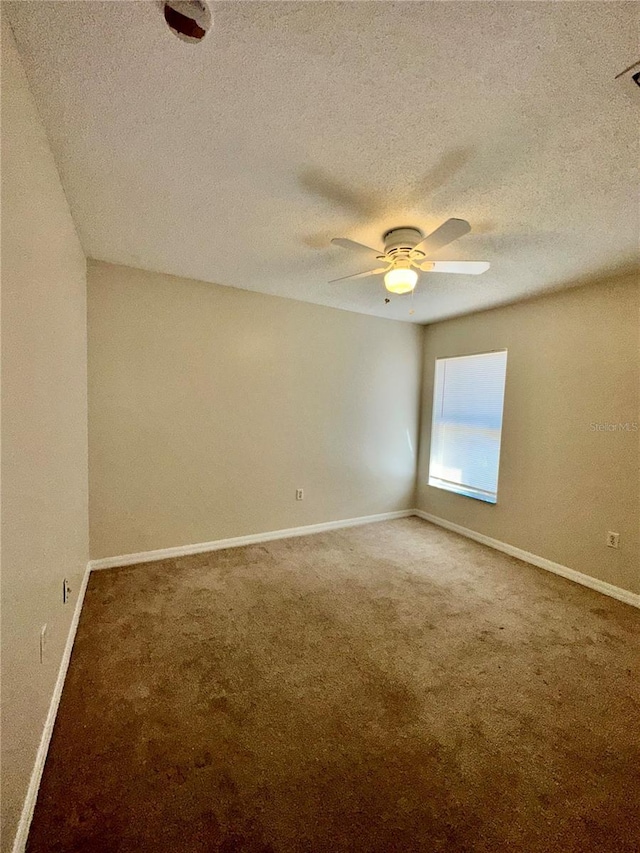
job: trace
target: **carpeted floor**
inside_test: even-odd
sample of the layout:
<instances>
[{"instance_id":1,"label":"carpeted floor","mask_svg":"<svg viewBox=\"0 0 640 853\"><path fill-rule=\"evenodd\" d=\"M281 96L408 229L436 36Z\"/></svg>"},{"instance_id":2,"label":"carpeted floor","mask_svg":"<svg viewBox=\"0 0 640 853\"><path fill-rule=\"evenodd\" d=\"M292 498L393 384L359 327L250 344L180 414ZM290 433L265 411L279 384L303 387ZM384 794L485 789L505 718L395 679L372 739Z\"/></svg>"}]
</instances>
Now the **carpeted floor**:
<instances>
[{"instance_id":1,"label":"carpeted floor","mask_svg":"<svg viewBox=\"0 0 640 853\"><path fill-rule=\"evenodd\" d=\"M413 518L92 574L28 843L28 853L75 851L126 853L423 853L477 851L489 853L638 853L640 849L640 611Z\"/></svg>"}]
</instances>

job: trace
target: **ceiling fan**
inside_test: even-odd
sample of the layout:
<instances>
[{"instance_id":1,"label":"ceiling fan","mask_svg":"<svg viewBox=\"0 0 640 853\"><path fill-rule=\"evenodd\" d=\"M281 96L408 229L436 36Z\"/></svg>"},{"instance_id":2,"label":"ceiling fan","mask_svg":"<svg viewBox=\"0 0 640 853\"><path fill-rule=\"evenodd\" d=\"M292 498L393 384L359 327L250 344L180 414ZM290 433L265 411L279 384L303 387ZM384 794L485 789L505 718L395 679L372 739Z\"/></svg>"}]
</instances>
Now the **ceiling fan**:
<instances>
[{"instance_id":1,"label":"ceiling fan","mask_svg":"<svg viewBox=\"0 0 640 853\"><path fill-rule=\"evenodd\" d=\"M332 238L332 244L363 253L367 252L386 265L377 268L335 279L330 283L379 275L384 275L385 288L392 293L403 294L413 291L418 280L418 271L476 275L485 272L490 266L489 262L481 261L429 261L428 256L466 234L471 230L469 223L458 218L450 218L428 236L418 229L409 227L392 229L383 234L384 250L375 249L346 238Z\"/></svg>"}]
</instances>

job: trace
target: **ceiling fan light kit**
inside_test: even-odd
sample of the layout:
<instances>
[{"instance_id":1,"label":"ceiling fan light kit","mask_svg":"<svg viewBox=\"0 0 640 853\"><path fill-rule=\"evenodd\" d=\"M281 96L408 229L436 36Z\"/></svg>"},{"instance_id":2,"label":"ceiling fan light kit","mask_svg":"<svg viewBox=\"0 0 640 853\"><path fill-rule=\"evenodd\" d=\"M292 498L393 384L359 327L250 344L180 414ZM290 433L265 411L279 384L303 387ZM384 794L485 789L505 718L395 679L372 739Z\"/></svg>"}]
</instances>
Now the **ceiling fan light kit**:
<instances>
[{"instance_id":1,"label":"ceiling fan light kit","mask_svg":"<svg viewBox=\"0 0 640 853\"><path fill-rule=\"evenodd\" d=\"M410 292L415 288L418 278L418 274L415 270L411 269L407 261L406 265L398 265L385 274L384 279L385 288L390 292L396 294L404 294Z\"/></svg>"},{"instance_id":2,"label":"ceiling fan light kit","mask_svg":"<svg viewBox=\"0 0 640 853\"><path fill-rule=\"evenodd\" d=\"M468 233L471 229L469 223L464 220L451 218L426 237L419 229L411 227L396 228L388 231L383 235L384 250L380 250L358 243L347 238L334 238L331 243L348 249L373 255L378 261L382 261L386 266L332 280L335 282L384 274L384 283L387 290L395 294L405 294L413 291L418 281L418 271L476 275L485 272L491 265L486 261L431 261L428 256Z\"/></svg>"}]
</instances>

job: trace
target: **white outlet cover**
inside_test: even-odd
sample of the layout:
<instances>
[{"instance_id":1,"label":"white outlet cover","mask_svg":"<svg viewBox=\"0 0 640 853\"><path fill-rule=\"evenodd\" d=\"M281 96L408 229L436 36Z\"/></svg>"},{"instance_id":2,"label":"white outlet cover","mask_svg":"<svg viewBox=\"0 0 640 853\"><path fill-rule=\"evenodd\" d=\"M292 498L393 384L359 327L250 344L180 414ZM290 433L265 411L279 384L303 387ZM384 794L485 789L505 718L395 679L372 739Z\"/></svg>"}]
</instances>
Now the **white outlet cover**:
<instances>
[{"instance_id":1,"label":"white outlet cover","mask_svg":"<svg viewBox=\"0 0 640 853\"><path fill-rule=\"evenodd\" d=\"M619 546L619 541L620 535L616 532L609 531L607 534L606 543L608 547L615 548L617 549Z\"/></svg>"},{"instance_id":2,"label":"white outlet cover","mask_svg":"<svg viewBox=\"0 0 640 853\"><path fill-rule=\"evenodd\" d=\"M44 661L44 654L47 642L47 635L48 627L46 623L41 627L40 634L40 662L43 663Z\"/></svg>"}]
</instances>

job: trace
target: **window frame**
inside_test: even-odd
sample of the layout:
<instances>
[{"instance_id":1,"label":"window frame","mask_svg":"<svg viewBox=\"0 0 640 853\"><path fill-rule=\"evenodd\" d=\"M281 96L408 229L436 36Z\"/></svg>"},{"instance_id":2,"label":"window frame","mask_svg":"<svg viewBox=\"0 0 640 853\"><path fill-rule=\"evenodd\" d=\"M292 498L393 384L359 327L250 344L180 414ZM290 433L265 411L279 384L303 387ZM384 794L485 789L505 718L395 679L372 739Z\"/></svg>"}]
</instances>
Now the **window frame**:
<instances>
[{"instance_id":1,"label":"window frame","mask_svg":"<svg viewBox=\"0 0 640 853\"><path fill-rule=\"evenodd\" d=\"M498 501L499 481L502 451L502 436L507 385L508 348L504 347L495 349L470 353L462 353L450 356L436 356L434 360L431 424L431 429L429 447L429 457L427 477L427 485L432 488L480 501L491 506L497 505ZM436 380L437 374L437 366L439 361L450 361L461 358L468 358L492 355L504 352L505 358L504 383L500 416L500 432L496 474L496 486L495 495L477 487L468 486L431 475L434 429L436 421L436 401L435 397L437 388ZM437 479L437 483L432 481Z\"/></svg>"}]
</instances>

